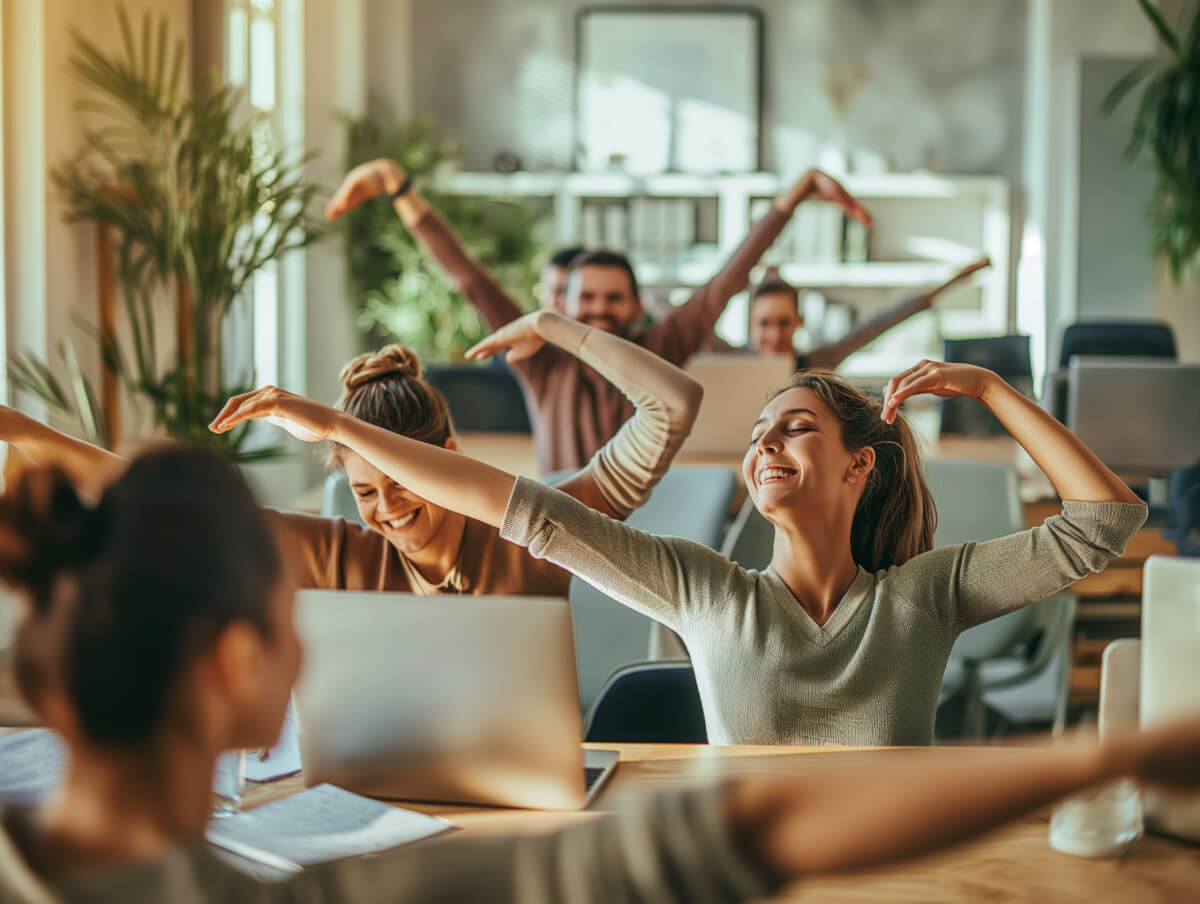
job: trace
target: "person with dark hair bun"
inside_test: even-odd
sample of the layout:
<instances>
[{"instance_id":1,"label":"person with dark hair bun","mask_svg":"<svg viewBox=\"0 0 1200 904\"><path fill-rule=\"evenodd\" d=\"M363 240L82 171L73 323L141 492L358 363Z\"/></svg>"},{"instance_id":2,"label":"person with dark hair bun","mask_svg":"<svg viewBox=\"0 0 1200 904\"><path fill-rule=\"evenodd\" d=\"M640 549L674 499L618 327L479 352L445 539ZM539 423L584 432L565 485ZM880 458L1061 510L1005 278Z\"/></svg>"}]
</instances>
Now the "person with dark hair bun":
<instances>
[{"instance_id":1,"label":"person with dark hair bun","mask_svg":"<svg viewBox=\"0 0 1200 904\"><path fill-rule=\"evenodd\" d=\"M718 273L665 319L639 330L645 314L632 266L624 255L611 251L589 250L570 261L563 312L587 325L628 338L679 367L711 340L717 322L730 299L746 287L751 269L786 226L799 204L819 200L839 206L846 215L870 224L869 212L836 180L819 170L809 170L775 196L768 214L755 224ZM513 371L525 387L541 473L579 469L633 414L627 399L610 384L595 379L589 364L552 348L514 363ZM392 160L378 159L357 166L347 174L325 209L327 219L335 220L353 208L381 196L389 197L398 215L428 256L437 261L494 332L521 317L521 308L468 252L445 220L427 204L403 169Z\"/></svg>"},{"instance_id":2,"label":"person with dark hair bun","mask_svg":"<svg viewBox=\"0 0 1200 904\"><path fill-rule=\"evenodd\" d=\"M234 868L205 845L214 765L223 750L271 744L278 734L303 657L293 620L294 599L266 520L237 471L209 451L167 445L136 457L93 506L80 498L63 472L33 471L0 498L0 577L30 600L17 639L18 655L35 663L44 680L26 694L68 749L64 779L38 809L0 804L0 901L16 904L195 902L199 904L326 904L569 901L581 904L732 902L761 898L788 881L882 864L962 841L1004 821L1079 789L1127 774L1179 789L1200 786L1200 719L1188 720L1096 745L1077 743L1046 750L944 752L792 777L735 779L717 787L677 791L646 798L631 809L549 834L475 839L456 837L316 866L281 881L264 882Z\"/></svg>"},{"instance_id":3,"label":"person with dark hair bun","mask_svg":"<svg viewBox=\"0 0 1200 904\"><path fill-rule=\"evenodd\" d=\"M329 463L345 472L365 527L335 519L276 512L273 518L301 586L332 589L379 590L423 594L566 595L571 574L501 539L496 528L434 504L391 479L353 451L334 444ZM558 484L563 491L612 517L624 518L641 505L667 469L695 419L702 391L697 383L679 369L636 344L545 310L513 321L502 334L511 361L518 361L549 343L589 364L599 380L609 380L632 401L636 415L581 470ZM372 425L423 444L456 451L457 441L446 400L422 375L420 359L406 346L392 345L357 356L343 368L337 409ZM97 495L121 468L124 460L53 430L12 409L0 405L0 437L33 461L63 466L86 492Z\"/></svg>"},{"instance_id":4,"label":"person with dark hair bun","mask_svg":"<svg viewBox=\"0 0 1200 904\"><path fill-rule=\"evenodd\" d=\"M1108 566L1147 518L1144 503L1067 429L991 371L970 365L922 361L889 381L882 405L829 371L801 371L764 406L748 440L741 471L751 500L776 530L771 566L750 572L703 545L642 532L587 508L554 489L371 427L308 401L267 390L232 398L212 426L220 432L257 417L285 418L296 427L350 447L382 471L440 505L499 528L502 537L564 568L679 634L692 658L709 739L718 744L922 745L931 743L939 690L953 644L961 631L1042 599ZM1064 501L1061 513L1026 531L983 542L932 549L936 515L912 432L899 412L901 401L919 393L976 399L990 410L1045 472Z\"/></svg>"},{"instance_id":5,"label":"person with dark hair bun","mask_svg":"<svg viewBox=\"0 0 1200 904\"><path fill-rule=\"evenodd\" d=\"M980 270L991 266L990 258L984 257L959 270L944 282L898 302L855 328L843 338L798 355L793 343L795 334L804 324L798 290L782 278L777 268L769 268L760 281L751 290L750 307L749 349L762 355L796 356L796 369L836 369L842 361L889 330L931 307L939 296Z\"/></svg>"}]
</instances>

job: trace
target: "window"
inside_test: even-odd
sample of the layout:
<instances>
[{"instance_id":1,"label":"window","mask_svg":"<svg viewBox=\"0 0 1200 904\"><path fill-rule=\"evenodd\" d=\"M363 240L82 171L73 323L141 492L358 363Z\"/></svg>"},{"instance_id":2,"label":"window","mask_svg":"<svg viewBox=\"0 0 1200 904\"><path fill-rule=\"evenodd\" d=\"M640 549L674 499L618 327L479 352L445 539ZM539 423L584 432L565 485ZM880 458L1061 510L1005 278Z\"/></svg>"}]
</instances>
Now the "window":
<instances>
[{"instance_id":1,"label":"window","mask_svg":"<svg viewBox=\"0 0 1200 904\"><path fill-rule=\"evenodd\" d=\"M244 88L249 102L256 112L264 114L272 142L280 140L283 133L278 99L280 18L281 0L226 0L224 55L224 76L227 83ZM226 348L230 351L226 365L231 371L226 378L234 380L251 380L256 385L281 382L279 330L281 307L279 267L272 263L256 274L246 298L240 300L225 327Z\"/></svg>"}]
</instances>

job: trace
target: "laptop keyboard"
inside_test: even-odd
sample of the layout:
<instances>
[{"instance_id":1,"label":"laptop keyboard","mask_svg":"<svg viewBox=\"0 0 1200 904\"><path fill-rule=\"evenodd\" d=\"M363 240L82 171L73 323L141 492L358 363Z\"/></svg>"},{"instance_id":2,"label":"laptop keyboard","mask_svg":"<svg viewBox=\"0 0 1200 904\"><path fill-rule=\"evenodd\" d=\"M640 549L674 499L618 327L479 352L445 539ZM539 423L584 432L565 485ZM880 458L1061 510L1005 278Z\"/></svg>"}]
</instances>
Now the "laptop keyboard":
<instances>
[{"instance_id":1,"label":"laptop keyboard","mask_svg":"<svg viewBox=\"0 0 1200 904\"><path fill-rule=\"evenodd\" d=\"M600 767L584 767L585 787L589 793L595 785L600 779L604 772L604 769Z\"/></svg>"}]
</instances>

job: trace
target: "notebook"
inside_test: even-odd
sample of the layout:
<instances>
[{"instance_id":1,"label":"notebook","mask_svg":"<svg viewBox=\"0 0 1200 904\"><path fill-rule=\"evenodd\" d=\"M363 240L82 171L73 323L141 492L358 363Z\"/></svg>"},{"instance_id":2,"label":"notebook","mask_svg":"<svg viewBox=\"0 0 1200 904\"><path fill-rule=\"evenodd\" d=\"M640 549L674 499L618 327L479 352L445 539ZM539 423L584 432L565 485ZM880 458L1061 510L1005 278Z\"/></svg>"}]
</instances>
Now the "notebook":
<instances>
[{"instance_id":1,"label":"notebook","mask_svg":"<svg viewBox=\"0 0 1200 904\"><path fill-rule=\"evenodd\" d=\"M244 812L215 819L208 825L207 838L211 844L244 858L287 873L298 872L305 866L332 860L378 852L439 834L454 827L447 820L391 806L323 783L279 801Z\"/></svg>"}]
</instances>

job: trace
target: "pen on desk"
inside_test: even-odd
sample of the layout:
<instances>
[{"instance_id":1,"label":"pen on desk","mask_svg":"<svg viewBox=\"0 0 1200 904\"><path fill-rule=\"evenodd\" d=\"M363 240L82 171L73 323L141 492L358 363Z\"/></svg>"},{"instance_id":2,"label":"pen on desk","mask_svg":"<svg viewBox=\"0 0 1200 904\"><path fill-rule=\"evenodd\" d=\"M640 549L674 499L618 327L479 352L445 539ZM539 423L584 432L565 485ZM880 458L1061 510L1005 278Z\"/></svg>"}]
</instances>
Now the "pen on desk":
<instances>
[{"instance_id":1,"label":"pen on desk","mask_svg":"<svg viewBox=\"0 0 1200 904\"><path fill-rule=\"evenodd\" d=\"M268 758L269 754L269 747L259 747L256 752L256 756L259 762L263 762Z\"/></svg>"}]
</instances>

